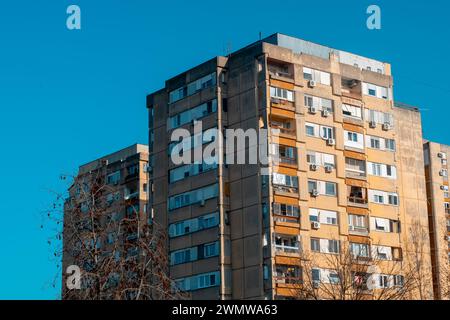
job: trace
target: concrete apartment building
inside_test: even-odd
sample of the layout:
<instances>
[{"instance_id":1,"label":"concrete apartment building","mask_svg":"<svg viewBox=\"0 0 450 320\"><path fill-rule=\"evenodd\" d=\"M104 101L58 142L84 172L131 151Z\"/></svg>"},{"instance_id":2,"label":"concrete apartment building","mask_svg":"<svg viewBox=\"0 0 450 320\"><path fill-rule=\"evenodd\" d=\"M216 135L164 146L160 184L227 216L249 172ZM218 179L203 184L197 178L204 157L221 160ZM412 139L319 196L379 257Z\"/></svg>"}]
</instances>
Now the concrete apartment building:
<instances>
[{"instance_id":1,"label":"concrete apartment building","mask_svg":"<svg viewBox=\"0 0 450 320\"><path fill-rule=\"evenodd\" d=\"M450 202L449 191L448 168L448 162L447 158L450 154L450 146L428 141L424 141L425 172L428 202L428 212L430 231L432 261L433 273L433 284L434 294L437 299L449 298L450 255Z\"/></svg>"},{"instance_id":2,"label":"concrete apartment building","mask_svg":"<svg viewBox=\"0 0 450 320\"><path fill-rule=\"evenodd\" d=\"M313 277L319 282L330 277L330 271L321 267L321 256L337 253L346 244L354 254L390 261L404 261L408 255L408 230L416 224L428 233L428 221L420 112L415 108L394 103L391 68L388 64L280 34L275 34L224 57L219 56L166 81L164 88L148 96L150 176L149 210L155 222L167 228L169 236L167 248L170 259L170 275L182 289L188 291L193 299L276 299L295 298L295 282L288 280L302 277L300 259L303 252L309 252L318 258ZM185 128L192 132L195 122L202 120L203 129L268 129L269 150L280 157L281 163L265 165L207 165L197 164L176 166L170 161L171 133L175 128ZM432 298L431 283L425 285L421 298ZM424 265L431 266L429 241ZM269 170L272 175L261 175L261 169ZM401 274L397 274L393 281L401 282ZM255 146L249 146L248 153L256 152Z\"/></svg>"},{"instance_id":3,"label":"concrete apartment building","mask_svg":"<svg viewBox=\"0 0 450 320\"><path fill-rule=\"evenodd\" d=\"M133 221L140 221L144 226L149 220L146 212L148 189L148 146L136 144L90 162L79 167L78 175L74 179L74 183L69 189L69 196L66 201L64 210L63 255L63 299L93 298L98 299L113 299L118 297L105 290L102 296L90 296L76 290L68 294L66 283L66 271L68 266L73 265L79 266L83 272L89 272L94 264L101 264L102 258L111 256L127 258L136 255L132 241L137 224ZM124 221L127 217L130 219L129 229ZM89 283L82 283L82 289L89 287ZM94 255L97 261L91 264Z\"/></svg>"}]
</instances>

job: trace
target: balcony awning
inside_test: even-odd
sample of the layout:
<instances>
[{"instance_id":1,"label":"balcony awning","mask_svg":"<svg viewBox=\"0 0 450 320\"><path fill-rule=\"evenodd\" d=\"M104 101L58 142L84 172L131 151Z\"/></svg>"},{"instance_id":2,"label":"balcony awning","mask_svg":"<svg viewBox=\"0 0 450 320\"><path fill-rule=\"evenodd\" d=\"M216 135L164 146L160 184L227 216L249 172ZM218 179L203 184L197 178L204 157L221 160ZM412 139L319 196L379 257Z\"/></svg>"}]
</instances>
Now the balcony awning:
<instances>
[{"instance_id":1,"label":"balcony awning","mask_svg":"<svg viewBox=\"0 0 450 320\"><path fill-rule=\"evenodd\" d=\"M368 183L365 181L358 180L352 179L346 179L345 181L346 185L351 186L364 188L368 188Z\"/></svg>"}]
</instances>

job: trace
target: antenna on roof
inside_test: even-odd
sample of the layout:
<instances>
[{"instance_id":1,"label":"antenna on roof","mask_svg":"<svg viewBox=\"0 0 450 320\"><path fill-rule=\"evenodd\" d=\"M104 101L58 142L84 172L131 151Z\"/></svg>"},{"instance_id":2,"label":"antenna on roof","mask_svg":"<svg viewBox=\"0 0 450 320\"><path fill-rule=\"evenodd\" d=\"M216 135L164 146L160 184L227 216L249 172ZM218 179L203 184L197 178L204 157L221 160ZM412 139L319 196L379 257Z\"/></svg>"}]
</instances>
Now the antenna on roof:
<instances>
[{"instance_id":1,"label":"antenna on roof","mask_svg":"<svg viewBox=\"0 0 450 320\"><path fill-rule=\"evenodd\" d=\"M225 53L226 56L230 56L231 55L232 45L230 41L228 41L226 46Z\"/></svg>"},{"instance_id":2,"label":"antenna on roof","mask_svg":"<svg viewBox=\"0 0 450 320\"><path fill-rule=\"evenodd\" d=\"M259 41L263 40L262 39L262 33L260 30L259 35Z\"/></svg>"}]
</instances>

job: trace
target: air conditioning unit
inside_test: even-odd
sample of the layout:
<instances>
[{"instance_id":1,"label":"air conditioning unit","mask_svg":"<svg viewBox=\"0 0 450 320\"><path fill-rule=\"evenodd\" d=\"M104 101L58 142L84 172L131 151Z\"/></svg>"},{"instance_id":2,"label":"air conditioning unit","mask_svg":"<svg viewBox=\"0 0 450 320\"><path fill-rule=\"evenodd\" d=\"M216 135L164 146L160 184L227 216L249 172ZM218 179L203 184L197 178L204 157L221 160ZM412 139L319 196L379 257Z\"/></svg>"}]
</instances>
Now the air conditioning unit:
<instances>
[{"instance_id":1,"label":"air conditioning unit","mask_svg":"<svg viewBox=\"0 0 450 320\"><path fill-rule=\"evenodd\" d=\"M325 172L327 173L331 173L333 171L333 167L329 165L325 166Z\"/></svg>"},{"instance_id":2,"label":"air conditioning unit","mask_svg":"<svg viewBox=\"0 0 450 320\"><path fill-rule=\"evenodd\" d=\"M319 195L319 193L317 189L313 189L311 192L311 196L314 197L318 197Z\"/></svg>"},{"instance_id":3,"label":"air conditioning unit","mask_svg":"<svg viewBox=\"0 0 450 320\"><path fill-rule=\"evenodd\" d=\"M309 113L314 114L318 113L317 112L317 108L313 106L310 106L309 109Z\"/></svg>"},{"instance_id":4,"label":"air conditioning unit","mask_svg":"<svg viewBox=\"0 0 450 320\"><path fill-rule=\"evenodd\" d=\"M370 121L369 123L369 127L372 128L376 128L377 125L375 121Z\"/></svg>"},{"instance_id":5,"label":"air conditioning unit","mask_svg":"<svg viewBox=\"0 0 450 320\"><path fill-rule=\"evenodd\" d=\"M318 169L318 165L316 164L311 164L310 166L310 170L313 171L317 171Z\"/></svg>"},{"instance_id":6,"label":"air conditioning unit","mask_svg":"<svg viewBox=\"0 0 450 320\"><path fill-rule=\"evenodd\" d=\"M327 145L332 146L334 146L336 142L335 143L335 139L331 138L330 138L328 139L327 140Z\"/></svg>"},{"instance_id":7,"label":"air conditioning unit","mask_svg":"<svg viewBox=\"0 0 450 320\"><path fill-rule=\"evenodd\" d=\"M152 173L153 171L153 167L150 165L147 166L147 171L148 173Z\"/></svg>"},{"instance_id":8,"label":"air conditioning unit","mask_svg":"<svg viewBox=\"0 0 450 320\"><path fill-rule=\"evenodd\" d=\"M390 129L391 127L389 123L385 123L382 125L382 129L385 131L391 130Z\"/></svg>"},{"instance_id":9,"label":"air conditioning unit","mask_svg":"<svg viewBox=\"0 0 450 320\"><path fill-rule=\"evenodd\" d=\"M438 153L438 157L442 159L446 159L447 157L446 158L446 153L440 152Z\"/></svg>"},{"instance_id":10,"label":"air conditioning unit","mask_svg":"<svg viewBox=\"0 0 450 320\"><path fill-rule=\"evenodd\" d=\"M447 176L447 171L445 170L440 170L439 173L439 175L445 177L443 176Z\"/></svg>"},{"instance_id":11,"label":"air conditioning unit","mask_svg":"<svg viewBox=\"0 0 450 320\"><path fill-rule=\"evenodd\" d=\"M448 191L449 189L449 187L444 185L443 185L439 188L444 191Z\"/></svg>"},{"instance_id":12,"label":"air conditioning unit","mask_svg":"<svg viewBox=\"0 0 450 320\"><path fill-rule=\"evenodd\" d=\"M324 117L328 117L330 114L329 110L324 109L323 111L322 109L322 116Z\"/></svg>"},{"instance_id":13,"label":"air conditioning unit","mask_svg":"<svg viewBox=\"0 0 450 320\"><path fill-rule=\"evenodd\" d=\"M311 79L308 83L309 87L312 88L316 87L317 84L316 81L312 80Z\"/></svg>"},{"instance_id":14,"label":"air conditioning unit","mask_svg":"<svg viewBox=\"0 0 450 320\"><path fill-rule=\"evenodd\" d=\"M314 289L318 289L320 286L320 282L316 280L315 280L312 282L313 286Z\"/></svg>"},{"instance_id":15,"label":"air conditioning unit","mask_svg":"<svg viewBox=\"0 0 450 320\"><path fill-rule=\"evenodd\" d=\"M311 223L311 228L316 230L320 229L320 222L314 221L312 222Z\"/></svg>"},{"instance_id":16,"label":"air conditioning unit","mask_svg":"<svg viewBox=\"0 0 450 320\"><path fill-rule=\"evenodd\" d=\"M351 225L349 225L348 228L349 231L354 231L355 229L355 227Z\"/></svg>"}]
</instances>

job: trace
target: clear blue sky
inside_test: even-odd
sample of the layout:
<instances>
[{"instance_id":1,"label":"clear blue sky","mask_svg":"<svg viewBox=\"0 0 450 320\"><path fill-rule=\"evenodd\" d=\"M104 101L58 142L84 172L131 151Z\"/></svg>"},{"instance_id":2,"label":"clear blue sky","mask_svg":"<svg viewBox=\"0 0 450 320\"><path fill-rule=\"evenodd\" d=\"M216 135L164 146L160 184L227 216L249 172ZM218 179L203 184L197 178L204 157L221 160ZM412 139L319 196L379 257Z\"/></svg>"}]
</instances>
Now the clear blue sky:
<instances>
[{"instance_id":1,"label":"clear blue sky","mask_svg":"<svg viewBox=\"0 0 450 320\"><path fill-rule=\"evenodd\" d=\"M222 55L228 44L235 50L258 39L259 31L265 36L279 32L392 63L395 80L395 96L397 100L422 107L425 137L449 144L450 94L448 53L450 49L448 18L450 11L449 1L271 1L187 1L114 0L30 1L17 0L0 3L0 140L1 146L0 173L0 298L41 299L58 299L60 288L49 286L57 271L46 242L48 233L40 230L40 212L51 203L52 197L48 190L63 190L65 185L58 180L60 173L75 173L78 165L136 142L147 143L147 115L145 105L146 94L162 87L164 80L217 55ZM379 4L382 10L382 31L371 31L365 27L366 9L369 4ZM66 7L71 4L80 5L82 12L82 31L66 30Z\"/></svg>"}]
</instances>

